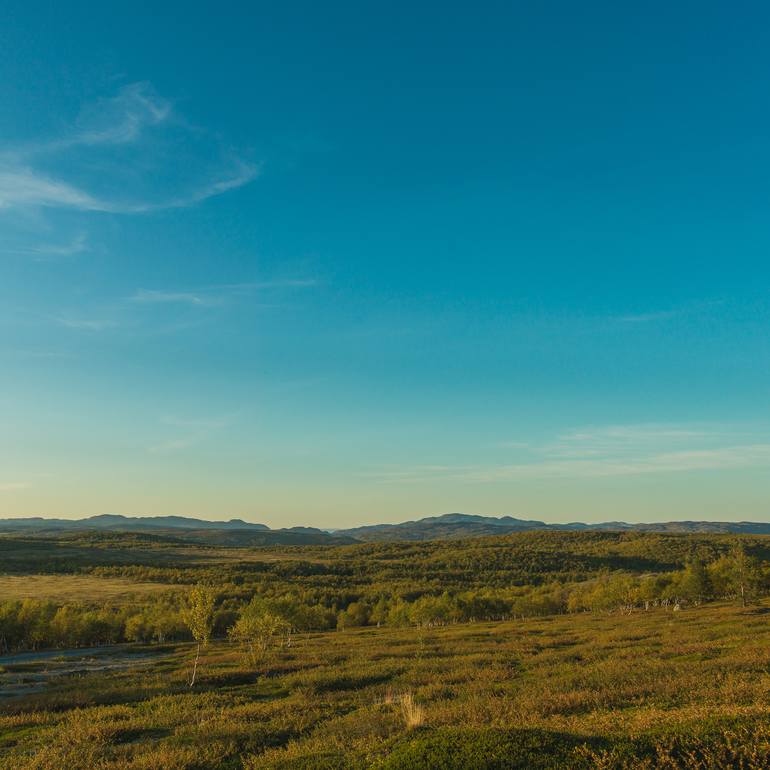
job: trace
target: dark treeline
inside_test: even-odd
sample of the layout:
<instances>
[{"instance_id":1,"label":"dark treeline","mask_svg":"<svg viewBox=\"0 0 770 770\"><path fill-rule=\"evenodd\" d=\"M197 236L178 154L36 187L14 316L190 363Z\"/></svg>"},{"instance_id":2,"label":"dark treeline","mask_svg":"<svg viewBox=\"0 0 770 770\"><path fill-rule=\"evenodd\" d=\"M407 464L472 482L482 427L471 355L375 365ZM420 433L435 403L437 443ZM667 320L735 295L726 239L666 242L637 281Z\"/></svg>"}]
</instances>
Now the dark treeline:
<instances>
[{"instance_id":1,"label":"dark treeline","mask_svg":"<svg viewBox=\"0 0 770 770\"><path fill-rule=\"evenodd\" d=\"M216 566L194 576L210 578L205 581L217 595L212 620L212 636L225 638L246 617L258 625L267 617L275 628L304 632L373 625L398 626L429 626L575 612L629 612L663 606L675 610L718 599L731 599L746 603L770 591L770 575L765 564L751 555L742 542L733 541L728 549L711 551L712 560L705 561L694 548L683 568L656 573L601 569L588 579L575 581L562 578L522 585L510 580L506 587L458 588L451 583L457 577L436 575L429 579L387 582L379 572L369 581L346 579L336 571L330 581L327 565L304 562L286 562L278 564L283 574L260 570L235 575L236 581L222 580L228 570ZM185 617L186 592L178 590L146 598L140 605L101 607L30 599L0 602L0 651L104 645L122 642L159 643L192 639ZM131 574L147 579L147 567L137 567ZM310 585L298 577L313 578Z\"/></svg>"}]
</instances>

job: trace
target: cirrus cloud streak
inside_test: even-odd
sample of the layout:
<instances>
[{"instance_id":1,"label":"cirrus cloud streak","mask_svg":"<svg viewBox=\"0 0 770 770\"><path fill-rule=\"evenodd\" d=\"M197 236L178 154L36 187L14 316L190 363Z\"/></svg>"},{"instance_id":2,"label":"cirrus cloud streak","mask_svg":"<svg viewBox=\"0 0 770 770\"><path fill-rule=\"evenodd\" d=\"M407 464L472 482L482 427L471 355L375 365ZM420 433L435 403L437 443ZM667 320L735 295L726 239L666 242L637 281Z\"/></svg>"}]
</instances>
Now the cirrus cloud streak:
<instances>
[{"instance_id":1,"label":"cirrus cloud streak","mask_svg":"<svg viewBox=\"0 0 770 770\"><path fill-rule=\"evenodd\" d=\"M0 209L35 207L121 214L137 214L191 206L249 183L259 174L259 165L245 160L230 150L225 150L219 140L202 130L191 126L176 114L170 102L157 95L149 83L133 83L122 88L115 96L101 100L83 110L75 125L62 136L45 141L0 149ZM164 193L149 196L135 170L138 166L157 181L166 180ZM126 197L117 197L113 190L120 190ZM110 192L97 192L98 185ZM197 149L189 155L191 146Z\"/></svg>"},{"instance_id":2,"label":"cirrus cloud streak","mask_svg":"<svg viewBox=\"0 0 770 770\"><path fill-rule=\"evenodd\" d=\"M384 483L416 483L446 481L474 483L494 483L519 480L556 479L596 479L616 477L758 468L770 468L770 442L763 436L746 434L737 430L718 427L662 425L631 425L583 429L562 434L553 441L534 448L514 442L505 442L497 447L509 446L524 451L525 456L517 463L473 464L428 464L397 468L385 468L364 475Z\"/></svg>"}]
</instances>

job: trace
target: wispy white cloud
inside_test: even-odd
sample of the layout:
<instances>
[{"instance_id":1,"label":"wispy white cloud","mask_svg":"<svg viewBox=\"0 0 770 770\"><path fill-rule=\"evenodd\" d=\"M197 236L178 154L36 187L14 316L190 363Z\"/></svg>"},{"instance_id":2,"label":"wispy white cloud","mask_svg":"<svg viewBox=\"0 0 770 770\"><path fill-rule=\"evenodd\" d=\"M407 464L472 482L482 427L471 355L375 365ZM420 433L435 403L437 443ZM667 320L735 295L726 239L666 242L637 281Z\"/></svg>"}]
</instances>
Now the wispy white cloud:
<instances>
[{"instance_id":1,"label":"wispy white cloud","mask_svg":"<svg viewBox=\"0 0 770 770\"><path fill-rule=\"evenodd\" d=\"M751 444L699 450L685 450L652 454L647 456L622 458L604 457L593 459L549 460L523 464L497 466L463 471L454 477L463 480L479 482L503 481L509 479L540 478L596 478L618 476L633 476L645 474L685 472L709 470L723 470L748 467L770 466L770 444Z\"/></svg>"},{"instance_id":2,"label":"wispy white cloud","mask_svg":"<svg viewBox=\"0 0 770 770\"><path fill-rule=\"evenodd\" d=\"M77 255L89 250L88 237L84 231L68 239L57 242L39 242L24 246L17 245L5 247L0 247L0 253L30 257L38 261L49 261L55 259Z\"/></svg>"},{"instance_id":3,"label":"wispy white cloud","mask_svg":"<svg viewBox=\"0 0 770 770\"><path fill-rule=\"evenodd\" d=\"M147 452L154 454L163 454L170 453L186 449L194 445L197 441L191 438L181 438L179 439L169 439L148 447Z\"/></svg>"},{"instance_id":4,"label":"wispy white cloud","mask_svg":"<svg viewBox=\"0 0 770 770\"><path fill-rule=\"evenodd\" d=\"M420 464L406 467L387 467L359 473L360 477L384 483L418 483L431 481L459 479L465 474L474 471L474 466L453 465Z\"/></svg>"},{"instance_id":5,"label":"wispy white cloud","mask_svg":"<svg viewBox=\"0 0 770 770\"><path fill-rule=\"evenodd\" d=\"M218 297L207 297L198 293L186 291L177 291L155 290L139 289L134 294L129 297L129 301L137 303L148 304L186 304L200 306L209 306L221 304L222 300Z\"/></svg>"},{"instance_id":6,"label":"wispy white cloud","mask_svg":"<svg viewBox=\"0 0 770 770\"><path fill-rule=\"evenodd\" d=\"M68 242L55 244L53 243L45 243L30 247L29 252L41 256L52 256L56 257L63 256L70 256L84 252L88 249L88 239L86 233L79 233Z\"/></svg>"},{"instance_id":7,"label":"wispy white cloud","mask_svg":"<svg viewBox=\"0 0 770 770\"><path fill-rule=\"evenodd\" d=\"M233 162L234 168L228 175L210 182L179 196L173 197L161 202L152 204L140 204L128 209L125 213L141 213L164 209L185 208L199 203L209 198L217 196L229 191L243 186L254 180L259 174L261 167L260 165L237 160Z\"/></svg>"},{"instance_id":8,"label":"wispy white cloud","mask_svg":"<svg viewBox=\"0 0 770 770\"><path fill-rule=\"evenodd\" d=\"M51 178L30 168L18 167L14 168L0 167L0 208L26 205L71 208L93 211L108 211L109 207L78 188L63 181Z\"/></svg>"},{"instance_id":9,"label":"wispy white cloud","mask_svg":"<svg viewBox=\"0 0 770 770\"><path fill-rule=\"evenodd\" d=\"M694 314L706 311L716 306L724 304L724 299L705 299L696 301L691 301L670 309L663 309L620 315L614 318L616 322L629 325L654 323L679 318L685 318Z\"/></svg>"},{"instance_id":10,"label":"wispy white cloud","mask_svg":"<svg viewBox=\"0 0 770 770\"><path fill-rule=\"evenodd\" d=\"M148 82L139 82L123 86L115 96L103 99L83 110L78 120L77 128L71 137L60 140L59 146L118 144L123 144L136 141L145 129L165 122L172 115L172 107L169 101L159 96Z\"/></svg>"},{"instance_id":11,"label":"wispy white cloud","mask_svg":"<svg viewBox=\"0 0 770 770\"><path fill-rule=\"evenodd\" d=\"M143 304L178 304L205 307L221 306L233 297L263 291L284 289L307 288L314 286L318 283L312 279L286 279L278 280L222 284L215 284L189 289L162 289L139 289L127 298L129 302Z\"/></svg>"},{"instance_id":12,"label":"wispy white cloud","mask_svg":"<svg viewBox=\"0 0 770 770\"><path fill-rule=\"evenodd\" d=\"M259 168L255 165L239 163L237 169L229 176L206 184L185 194L153 202L108 200L96 197L71 184L45 175L29 168L0 168L0 209L26 205L55 208L69 208L84 211L125 214L138 214L177 208L185 208L201 202L208 198L242 186L256 178Z\"/></svg>"},{"instance_id":13,"label":"wispy white cloud","mask_svg":"<svg viewBox=\"0 0 770 770\"><path fill-rule=\"evenodd\" d=\"M233 417L228 417L182 418L171 415L167 415L161 418L161 422L165 424L177 427L187 428L206 431L218 430L228 426L232 423Z\"/></svg>"},{"instance_id":14,"label":"wispy white cloud","mask_svg":"<svg viewBox=\"0 0 770 770\"><path fill-rule=\"evenodd\" d=\"M150 445L146 450L151 454L165 454L177 452L192 448L202 443L213 433L224 429L231 425L233 418L229 416L219 417L206 417L182 418L172 415L167 415L161 418L161 423L185 431L186 435L169 438Z\"/></svg>"},{"instance_id":15,"label":"wispy white cloud","mask_svg":"<svg viewBox=\"0 0 770 770\"><path fill-rule=\"evenodd\" d=\"M129 296L109 302L100 302L90 313L84 308L79 312L64 311L58 316L42 316L47 321L68 329L90 333L105 332L112 329L139 334L169 334L187 330L206 322L206 313L182 312L186 308L208 309L221 307L237 301L252 301L253 295L262 292L268 293L271 299L276 299L275 292L316 286L316 281L312 279L273 279L262 281L210 285L191 289L169 290L139 289ZM163 313L164 318L161 323L155 315L150 328L146 311L153 306L160 308L177 308L180 312ZM259 301L258 308L276 307L281 300L269 303ZM168 322L168 316L172 317L172 322Z\"/></svg>"},{"instance_id":16,"label":"wispy white cloud","mask_svg":"<svg viewBox=\"0 0 770 770\"><path fill-rule=\"evenodd\" d=\"M223 290L244 291L275 289L301 288L312 287L318 285L318 280L311 278L302 278L298 279L276 279L272 280L248 282L225 284L216 284L209 287L210 289L215 290L219 289Z\"/></svg>"},{"instance_id":17,"label":"wispy white cloud","mask_svg":"<svg viewBox=\"0 0 770 770\"><path fill-rule=\"evenodd\" d=\"M79 147L121 145L137 141L145 130L166 122L172 115L172 104L157 94L149 82L136 82L122 87L114 95L84 106L74 124L62 136L14 147L3 152L0 157L13 160L28 159Z\"/></svg>"},{"instance_id":18,"label":"wispy white cloud","mask_svg":"<svg viewBox=\"0 0 770 770\"><path fill-rule=\"evenodd\" d=\"M30 484L27 482L0 482L0 492L4 492L20 490L26 489L30 487Z\"/></svg>"},{"instance_id":19,"label":"wispy white cloud","mask_svg":"<svg viewBox=\"0 0 770 770\"><path fill-rule=\"evenodd\" d=\"M726 437L723 430L717 432L713 427L706 429L675 425L659 424L648 424L644 425L615 425L587 428L567 432L558 436L554 441L541 447L543 454L560 457L607 455L617 456L648 451L662 445L677 447L689 443Z\"/></svg>"},{"instance_id":20,"label":"wispy white cloud","mask_svg":"<svg viewBox=\"0 0 770 770\"><path fill-rule=\"evenodd\" d=\"M85 109L74 126L62 136L47 141L0 149L0 209L31 207L75 209L81 211L134 214L191 206L249 183L259 174L259 165L246 161L230 152L222 153L219 165L202 164L198 175L189 176L190 165L201 164L201 158L185 157L176 167L182 189L168 189L164 194L149 198L138 189L132 197L117 198L110 191L119 190L130 196L126 180L132 180L136 156L121 159L118 154L106 165L112 178L106 188L111 194L98 193L89 188L87 171L94 163L89 153L102 157L106 150L116 153L129 146L135 151L142 151L147 133L170 129L197 137L205 133L188 126L173 110L171 103L157 95L148 83L135 83L124 87L115 96L101 100ZM141 163L161 177L168 152L153 154L152 146L148 144ZM61 161L66 156L68 172L55 171ZM189 142L175 140L173 147L185 149ZM210 136L212 145L218 143Z\"/></svg>"},{"instance_id":21,"label":"wispy white cloud","mask_svg":"<svg viewBox=\"0 0 770 770\"><path fill-rule=\"evenodd\" d=\"M526 449L531 446L529 442L520 441L514 440L509 441L505 441L497 442L493 444L493 448L504 449Z\"/></svg>"},{"instance_id":22,"label":"wispy white cloud","mask_svg":"<svg viewBox=\"0 0 770 770\"><path fill-rule=\"evenodd\" d=\"M489 483L531 479L587 479L744 468L770 467L770 443L761 437L722 427L688 426L658 424L598 427L568 432L539 447L531 446L527 460L515 463L447 465L418 465L400 468L384 468L365 475L385 483L416 483L446 481L474 483Z\"/></svg>"},{"instance_id":23,"label":"wispy white cloud","mask_svg":"<svg viewBox=\"0 0 770 770\"><path fill-rule=\"evenodd\" d=\"M99 319L69 318L64 317L56 319L59 324L68 328L81 330L94 331L96 332L105 330L117 326L116 322L112 320Z\"/></svg>"}]
</instances>

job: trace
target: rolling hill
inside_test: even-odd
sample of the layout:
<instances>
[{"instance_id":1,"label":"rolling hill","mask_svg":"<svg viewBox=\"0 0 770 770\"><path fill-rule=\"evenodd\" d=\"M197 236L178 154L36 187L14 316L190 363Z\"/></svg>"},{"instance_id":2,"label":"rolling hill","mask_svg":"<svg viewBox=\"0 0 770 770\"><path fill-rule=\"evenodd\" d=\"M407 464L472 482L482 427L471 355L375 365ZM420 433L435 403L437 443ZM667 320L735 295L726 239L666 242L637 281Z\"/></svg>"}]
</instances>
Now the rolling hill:
<instances>
[{"instance_id":1,"label":"rolling hill","mask_svg":"<svg viewBox=\"0 0 770 770\"><path fill-rule=\"evenodd\" d=\"M579 522L550 524L539 520L520 519L508 516L497 517L455 513L394 524L376 524L338 530L324 530L313 527L296 526L287 528L272 529L263 524L234 519L227 521L211 521L179 516L130 517L119 515L102 515L76 520L35 518L0 519L0 532L53 533L63 531L88 531L154 533L191 541L215 545L254 546L279 544L314 545L335 545L363 542L419 541L457 539L499 535L533 530L574 531L623 531L719 534L770 534L770 523L750 522L673 521L669 522L633 524L617 521L588 524Z\"/></svg>"},{"instance_id":2,"label":"rolling hill","mask_svg":"<svg viewBox=\"0 0 770 770\"><path fill-rule=\"evenodd\" d=\"M370 542L391 541L412 541L465 538L505 534L533 530L582 531L630 531L684 533L715 533L770 534L770 523L689 521L635 524L618 521L589 524L577 522L561 524L548 524L542 521L518 519L510 516L494 517L455 513L405 522L398 524L379 524L334 531L338 535L345 535L357 540Z\"/></svg>"},{"instance_id":3,"label":"rolling hill","mask_svg":"<svg viewBox=\"0 0 770 770\"><path fill-rule=\"evenodd\" d=\"M357 542L352 538L343 534L331 533L308 527L296 527L273 530L263 524L234 519L227 521L210 521L187 517L169 516L131 517L119 515L100 515L87 518L71 520L39 517L11 519L0 519L0 533L54 534L60 532L87 532L148 533L172 537L176 540L216 545L238 546L293 545L338 545Z\"/></svg>"}]
</instances>

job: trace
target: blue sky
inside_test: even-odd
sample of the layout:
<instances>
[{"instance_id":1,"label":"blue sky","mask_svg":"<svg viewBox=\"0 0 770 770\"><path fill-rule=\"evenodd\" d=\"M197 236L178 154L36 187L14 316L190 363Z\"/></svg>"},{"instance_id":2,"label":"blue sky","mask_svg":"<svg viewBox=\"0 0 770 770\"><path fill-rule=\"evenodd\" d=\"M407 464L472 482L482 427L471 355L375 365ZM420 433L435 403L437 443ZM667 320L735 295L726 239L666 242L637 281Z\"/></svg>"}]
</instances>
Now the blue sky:
<instances>
[{"instance_id":1,"label":"blue sky","mask_svg":"<svg viewBox=\"0 0 770 770\"><path fill-rule=\"evenodd\" d=\"M728 4L509 3L465 4L257 3L111 4L8 2L0 17L0 515L180 514L335 527L458 511L567 520L767 519L770 499L770 306L770 107L770 11L757 2L736 10Z\"/></svg>"}]
</instances>

